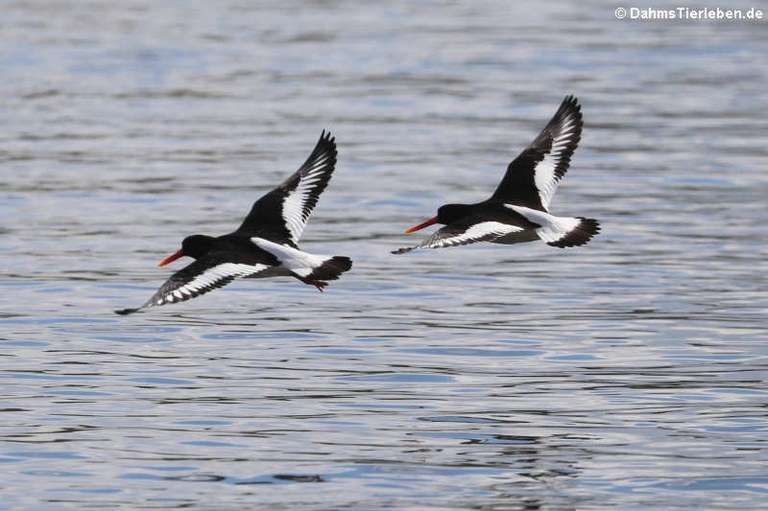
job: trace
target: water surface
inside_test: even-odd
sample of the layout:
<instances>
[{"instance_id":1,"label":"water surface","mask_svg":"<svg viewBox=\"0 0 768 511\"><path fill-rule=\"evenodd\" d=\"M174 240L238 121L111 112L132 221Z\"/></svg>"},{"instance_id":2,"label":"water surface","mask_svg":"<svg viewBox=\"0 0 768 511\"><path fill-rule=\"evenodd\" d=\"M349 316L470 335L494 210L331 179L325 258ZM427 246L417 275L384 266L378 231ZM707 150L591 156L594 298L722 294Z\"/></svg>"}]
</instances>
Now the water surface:
<instances>
[{"instance_id":1,"label":"water surface","mask_svg":"<svg viewBox=\"0 0 768 511\"><path fill-rule=\"evenodd\" d=\"M2 219L0 293L2 404L0 488L6 509L422 509L547 510L590 509L757 509L768 496L766 469L766 242L768 42L765 23L616 21L613 4L562 5L533 2L388 2L369 7L346 1L233 2L8 3L2 19L0 173ZM221 234L236 227L254 200L279 182L305 159L322 129L332 129L340 146L337 172L305 232L302 246L312 252L350 255L356 266L322 294L291 279L242 281L190 302L120 318L111 310L142 304L171 272L155 266L190 233ZM389 251L412 242L401 230L429 217L443 202L482 200L493 190L509 160L536 135L568 92L580 97L587 126L552 209L557 213L599 218L604 231L587 246L563 251L541 244L466 247L393 256Z\"/></svg>"}]
</instances>

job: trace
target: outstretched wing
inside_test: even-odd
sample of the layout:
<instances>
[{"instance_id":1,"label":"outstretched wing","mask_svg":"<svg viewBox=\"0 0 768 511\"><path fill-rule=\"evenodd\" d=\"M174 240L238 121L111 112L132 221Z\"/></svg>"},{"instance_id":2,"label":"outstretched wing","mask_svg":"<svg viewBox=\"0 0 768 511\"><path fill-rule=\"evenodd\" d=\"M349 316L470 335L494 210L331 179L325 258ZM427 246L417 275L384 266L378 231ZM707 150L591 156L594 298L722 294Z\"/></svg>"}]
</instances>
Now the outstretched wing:
<instances>
[{"instance_id":1,"label":"outstretched wing","mask_svg":"<svg viewBox=\"0 0 768 511\"><path fill-rule=\"evenodd\" d=\"M129 314L145 308L179 302L191 299L226 285L237 278L242 277L252 276L269 268L268 264L250 264L227 262L220 261L211 257L202 257L172 275L147 302L138 308L114 311L121 315Z\"/></svg>"},{"instance_id":2,"label":"outstretched wing","mask_svg":"<svg viewBox=\"0 0 768 511\"><path fill-rule=\"evenodd\" d=\"M280 185L256 201L250 212L236 232L241 234L256 235L278 243L286 243L292 246L297 246L298 241L314 208L317 204L320 195L326 187L335 168L337 152L334 136L323 131L312 153L303 165L291 176Z\"/></svg>"},{"instance_id":3,"label":"outstretched wing","mask_svg":"<svg viewBox=\"0 0 768 511\"><path fill-rule=\"evenodd\" d=\"M567 171L572 156L580 140L583 123L580 107L576 98L570 94L563 101L556 113L536 139L509 164L505 175L490 200L513 203L548 212L549 205L559 183Z\"/></svg>"},{"instance_id":4,"label":"outstretched wing","mask_svg":"<svg viewBox=\"0 0 768 511\"><path fill-rule=\"evenodd\" d=\"M403 254L416 249L433 248L441 248L468 244L485 241L492 241L511 233L522 231L522 227L496 221L483 220L470 216L445 226L434 233L416 246L394 250L392 254Z\"/></svg>"}]
</instances>

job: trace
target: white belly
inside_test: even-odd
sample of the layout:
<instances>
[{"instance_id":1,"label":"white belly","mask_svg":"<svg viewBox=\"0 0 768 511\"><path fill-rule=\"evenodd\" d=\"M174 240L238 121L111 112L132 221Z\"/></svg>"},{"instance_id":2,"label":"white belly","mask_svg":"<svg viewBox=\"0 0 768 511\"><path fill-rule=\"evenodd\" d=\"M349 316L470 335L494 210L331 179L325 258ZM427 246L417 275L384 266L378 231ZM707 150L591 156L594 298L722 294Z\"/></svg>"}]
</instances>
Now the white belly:
<instances>
[{"instance_id":1,"label":"white belly","mask_svg":"<svg viewBox=\"0 0 768 511\"><path fill-rule=\"evenodd\" d=\"M536 231L532 229L526 229L526 230L515 232L510 233L499 238L492 240L493 243L506 244L512 244L536 241L540 239Z\"/></svg>"},{"instance_id":2,"label":"white belly","mask_svg":"<svg viewBox=\"0 0 768 511\"><path fill-rule=\"evenodd\" d=\"M282 266L272 266L258 273L245 277L246 278L268 278L282 276L291 276L290 272Z\"/></svg>"}]
</instances>

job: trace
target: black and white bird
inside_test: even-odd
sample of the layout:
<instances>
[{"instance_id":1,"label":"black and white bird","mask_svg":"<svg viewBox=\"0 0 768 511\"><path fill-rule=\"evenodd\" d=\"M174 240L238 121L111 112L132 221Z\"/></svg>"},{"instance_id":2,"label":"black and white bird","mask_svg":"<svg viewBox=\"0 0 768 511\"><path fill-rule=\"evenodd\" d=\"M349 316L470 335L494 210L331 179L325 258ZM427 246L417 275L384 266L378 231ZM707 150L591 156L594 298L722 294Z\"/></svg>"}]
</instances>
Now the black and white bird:
<instances>
[{"instance_id":1,"label":"black and white bird","mask_svg":"<svg viewBox=\"0 0 768 511\"><path fill-rule=\"evenodd\" d=\"M585 244L600 231L598 220L588 218L555 216L549 213L549 205L559 183L567 171L572 156L579 142L583 123L580 107L576 98L570 94L563 101L556 113L535 140L509 164L505 175L495 192L488 200L474 204L448 204L440 207L436 216L405 231L408 234L437 223L446 225L417 245L393 251L397 255L417 249L449 247L485 241L508 244L540 240L556 247L570 247Z\"/></svg>"},{"instance_id":2,"label":"black and white bird","mask_svg":"<svg viewBox=\"0 0 768 511\"><path fill-rule=\"evenodd\" d=\"M120 314L128 314L150 307L185 301L226 285L237 278L291 276L322 291L328 280L334 280L352 267L352 261L348 257L310 254L299 249L298 241L314 208L327 185L335 168L337 153L335 141L331 134L323 131L311 155L299 169L280 185L256 201L238 229L231 233L216 237L198 234L184 238L181 248L158 264L162 267L184 256L193 257L195 261L173 274L145 304L137 308L114 311Z\"/></svg>"}]
</instances>

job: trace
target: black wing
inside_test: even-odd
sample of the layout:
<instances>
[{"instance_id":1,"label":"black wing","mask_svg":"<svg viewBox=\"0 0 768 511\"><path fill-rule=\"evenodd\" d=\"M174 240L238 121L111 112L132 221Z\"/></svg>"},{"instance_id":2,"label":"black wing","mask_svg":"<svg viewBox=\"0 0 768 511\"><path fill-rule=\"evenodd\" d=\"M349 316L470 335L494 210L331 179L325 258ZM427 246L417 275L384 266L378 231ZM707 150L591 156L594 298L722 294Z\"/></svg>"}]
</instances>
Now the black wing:
<instances>
[{"instance_id":1,"label":"black wing","mask_svg":"<svg viewBox=\"0 0 768 511\"><path fill-rule=\"evenodd\" d=\"M511 233L522 231L521 227L498 221L473 216L469 216L465 218L447 225L437 231L417 245L392 251L393 254L403 254L416 249L449 247L485 241L491 241Z\"/></svg>"},{"instance_id":2,"label":"black wing","mask_svg":"<svg viewBox=\"0 0 768 511\"><path fill-rule=\"evenodd\" d=\"M572 156L580 140L583 123L580 107L576 98L570 94L563 101L556 113L543 130L527 148L508 165L506 174L490 200L508 202L546 211L560 181L567 171Z\"/></svg>"},{"instance_id":3,"label":"black wing","mask_svg":"<svg viewBox=\"0 0 768 511\"><path fill-rule=\"evenodd\" d=\"M335 138L329 133L323 131L313 151L307 160L296 172L280 185L256 201L250 212L236 232L241 234L256 235L280 243L286 243L295 247L313 210L317 203L320 195L326 187L335 168L337 153Z\"/></svg>"},{"instance_id":4,"label":"black wing","mask_svg":"<svg viewBox=\"0 0 768 511\"><path fill-rule=\"evenodd\" d=\"M173 274L145 304L138 308L114 311L123 315L132 313L145 308L179 302L191 299L226 285L237 278L251 276L267 269L270 265L258 263L252 264L228 262L208 256L199 259Z\"/></svg>"}]
</instances>

